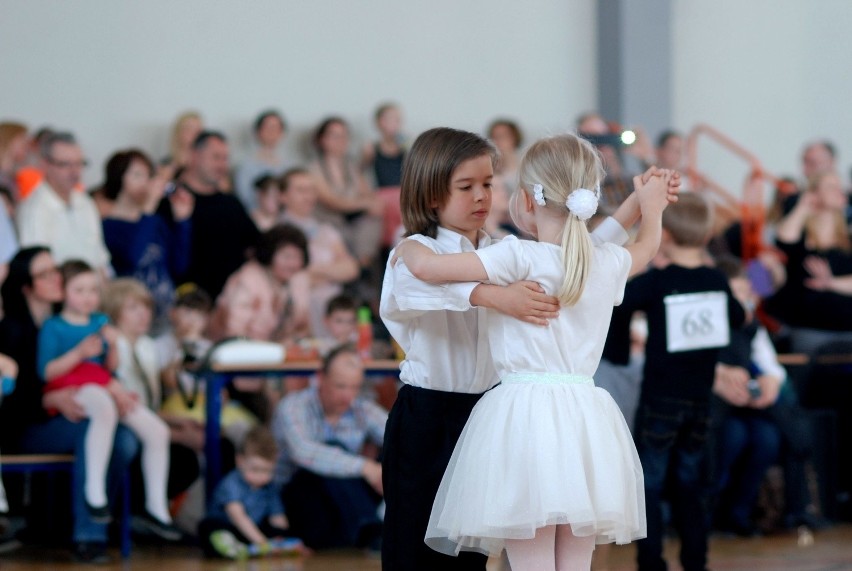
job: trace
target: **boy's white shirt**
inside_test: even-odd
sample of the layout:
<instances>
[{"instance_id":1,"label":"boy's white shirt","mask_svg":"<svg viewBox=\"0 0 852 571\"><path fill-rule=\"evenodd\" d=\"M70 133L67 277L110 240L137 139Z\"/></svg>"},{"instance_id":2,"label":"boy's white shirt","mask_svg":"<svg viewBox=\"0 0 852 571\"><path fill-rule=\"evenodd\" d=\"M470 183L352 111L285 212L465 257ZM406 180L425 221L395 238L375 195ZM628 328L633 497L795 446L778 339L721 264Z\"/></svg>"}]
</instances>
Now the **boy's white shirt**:
<instances>
[{"instance_id":1,"label":"boy's white shirt","mask_svg":"<svg viewBox=\"0 0 852 571\"><path fill-rule=\"evenodd\" d=\"M431 284L419 280L412 275L401 259L391 267L392 251L386 269L381 295L380 314L388 330L407 355L400 367L400 379L407 384L417 387L448 392L475 394L484 392L496 384L497 380L487 336L487 309L480 307L472 307L469 297L479 282ZM420 235L410 236L439 254L472 252L476 249L467 238L455 232L439 227L436 239ZM629 238L627 232L615 219L608 217L591 233L594 243L607 242L624 245ZM492 243L491 238L482 230L479 234L478 248L486 247Z\"/></svg>"}]
</instances>

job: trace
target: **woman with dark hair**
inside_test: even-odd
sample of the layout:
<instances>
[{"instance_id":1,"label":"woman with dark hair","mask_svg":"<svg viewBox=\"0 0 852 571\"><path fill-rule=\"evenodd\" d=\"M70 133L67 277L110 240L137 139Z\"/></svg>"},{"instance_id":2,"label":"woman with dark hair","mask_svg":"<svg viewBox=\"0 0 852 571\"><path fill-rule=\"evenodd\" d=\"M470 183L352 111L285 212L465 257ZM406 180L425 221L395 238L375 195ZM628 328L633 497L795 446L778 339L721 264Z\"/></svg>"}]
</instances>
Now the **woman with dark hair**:
<instances>
[{"instance_id":1,"label":"woman with dark hair","mask_svg":"<svg viewBox=\"0 0 852 571\"><path fill-rule=\"evenodd\" d=\"M217 299L210 325L211 338L215 340L236 336L246 337L257 340L289 342L309 335L310 277L304 270L309 260L307 240L303 232L296 227L288 224L280 224L261 235L254 257L229 277L224 289Z\"/></svg>"},{"instance_id":2,"label":"woman with dark hair","mask_svg":"<svg viewBox=\"0 0 852 571\"><path fill-rule=\"evenodd\" d=\"M283 117L279 112L272 110L266 110L258 115L253 124L253 147L250 154L236 169L235 178L236 193L248 212L259 206L253 184L262 176L267 175L278 178L293 163L282 150L282 144L286 136L286 123Z\"/></svg>"},{"instance_id":3,"label":"woman with dark hair","mask_svg":"<svg viewBox=\"0 0 852 571\"><path fill-rule=\"evenodd\" d=\"M313 141L318 157L308 169L316 175L320 183L316 216L320 221L328 223L338 228L362 268L369 268L378 254L382 231L384 203L370 187L360 170L357 162L349 154L350 138L348 125L341 117L330 117L323 121L317 129Z\"/></svg>"},{"instance_id":4,"label":"woman with dark hair","mask_svg":"<svg viewBox=\"0 0 852 571\"><path fill-rule=\"evenodd\" d=\"M82 562L105 562L109 559L106 553L107 530L105 523L93 521L85 502L85 455L83 451L88 423L84 412L74 399L78 387L69 387L42 394L42 381L36 374L36 350L38 333L42 325L52 315L54 304L62 301L63 293L60 275L49 249L42 247L30 247L19 251L10 263L8 276L0 291L2 295L4 316L0 324L0 352L10 356L20 365L15 392L4 399L0 411L0 444L5 452L61 454L75 455L72 511L75 557ZM139 441L126 427L118 426L114 437L108 475L109 489L112 493L139 449Z\"/></svg>"},{"instance_id":5,"label":"woman with dark hair","mask_svg":"<svg viewBox=\"0 0 852 571\"><path fill-rule=\"evenodd\" d=\"M106 163L103 190L105 197L115 202L109 214L103 221L104 240L111 255L112 265L117 276L132 277L142 282L152 293L155 303L154 322L151 330L157 334L167 326L167 314L174 297L174 278L188 269L191 231L190 221L194 200L193 195L184 188L177 188L168 195L175 224L169 227L159 215L148 213L148 205L158 201L164 189L169 190L164 180L154 176L154 165L146 155L137 149L116 152Z\"/></svg>"}]
</instances>

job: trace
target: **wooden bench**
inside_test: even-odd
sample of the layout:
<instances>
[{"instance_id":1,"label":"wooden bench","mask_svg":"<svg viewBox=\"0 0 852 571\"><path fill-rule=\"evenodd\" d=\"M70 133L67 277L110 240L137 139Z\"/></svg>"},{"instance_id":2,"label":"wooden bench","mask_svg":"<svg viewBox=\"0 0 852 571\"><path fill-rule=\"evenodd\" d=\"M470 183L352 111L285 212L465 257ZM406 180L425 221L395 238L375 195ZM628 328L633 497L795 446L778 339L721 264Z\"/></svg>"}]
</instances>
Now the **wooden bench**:
<instances>
[{"instance_id":1,"label":"wooden bench","mask_svg":"<svg viewBox=\"0 0 852 571\"><path fill-rule=\"evenodd\" d=\"M61 454L15 454L11 455L1 454L0 459L0 473L21 473L27 475L34 473L66 472L73 477L74 456ZM125 559L129 557L131 549L130 528L130 500L129 475L125 474L122 480L120 488L122 507L119 525L121 555Z\"/></svg>"}]
</instances>

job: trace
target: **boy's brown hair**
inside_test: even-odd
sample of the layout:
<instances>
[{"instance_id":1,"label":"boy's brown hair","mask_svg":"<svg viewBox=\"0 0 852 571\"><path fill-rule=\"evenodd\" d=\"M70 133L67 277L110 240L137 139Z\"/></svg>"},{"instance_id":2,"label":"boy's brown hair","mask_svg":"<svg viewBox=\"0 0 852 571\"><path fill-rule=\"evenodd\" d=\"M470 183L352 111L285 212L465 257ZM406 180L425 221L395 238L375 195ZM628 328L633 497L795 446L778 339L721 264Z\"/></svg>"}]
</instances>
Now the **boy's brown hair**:
<instances>
[{"instance_id":1,"label":"boy's brown hair","mask_svg":"<svg viewBox=\"0 0 852 571\"><path fill-rule=\"evenodd\" d=\"M421 234L436 239L439 223L436 205L445 205L450 192L450 182L453 171L464 161L482 156L489 156L493 164L496 160L496 150L493 145L478 135L465 131L442 127L428 130L418 136L411 148L405 156L401 181L400 206L406 237L416 234Z\"/></svg>"},{"instance_id":2,"label":"boy's brown hair","mask_svg":"<svg viewBox=\"0 0 852 571\"><path fill-rule=\"evenodd\" d=\"M676 245L686 247L703 247L709 239L712 228L712 213L709 203L699 192L688 192L680 195L677 202L668 206L663 213L662 220L662 226L670 235Z\"/></svg>"},{"instance_id":3,"label":"boy's brown hair","mask_svg":"<svg viewBox=\"0 0 852 571\"><path fill-rule=\"evenodd\" d=\"M77 276L86 273L90 273L95 271L93 267L83 260L77 259L71 259L63 263L59 268L62 278L63 287L66 287L71 280Z\"/></svg>"},{"instance_id":4,"label":"boy's brown hair","mask_svg":"<svg viewBox=\"0 0 852 571\"><path fill-rule=\"evenodd\" d=\"M153 298L150 292L144 284L137 280L132 278L117 278L108 283L103 294L101 304L103 312L107 314L110 319L113 323L117 322L125 302L130 299L135 299L143 303L153 310L154 306Z\"/></svg>"},{"instance_id":5,"label":"boy's brown hair","mask_svg":"<svg viewBox=\"0 0 852 571\"><path fill-rule=\"evenodd\" d=\"M272 433L266 428L262 426L256 426L247 433L239 449L239 454L245 457L256 456L272 462L276 461L278 453L278 448Z\"/></svg>"}]
</instances>

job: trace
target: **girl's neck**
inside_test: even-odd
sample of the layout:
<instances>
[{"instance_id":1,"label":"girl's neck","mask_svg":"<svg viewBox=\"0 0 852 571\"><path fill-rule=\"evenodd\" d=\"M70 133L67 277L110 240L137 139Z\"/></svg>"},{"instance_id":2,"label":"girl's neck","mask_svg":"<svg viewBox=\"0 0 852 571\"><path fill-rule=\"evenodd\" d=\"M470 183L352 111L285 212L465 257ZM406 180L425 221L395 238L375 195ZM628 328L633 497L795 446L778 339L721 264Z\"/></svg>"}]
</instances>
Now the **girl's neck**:
<instances>
[{"instance_id":1,"label":"girl's neck","mask_svg":"<svg viewBox=\"0 0 852 571\"><path fill-rule=\"evenodd\" d=\"M397 154L400 150L400 146L398 142L398 136L395 134L387 134L383 133L379 142L380 149L386 154L389 155Z\"/></svg>"},{"instance_id":2,"label":"girl's neck","mask_svg":"<svg viewBox=\"0 0 852 571\"><path fill-rule=\"evenodd\" d=\"M271 146L259 145L257 153L258 158L260 158L262 162L272 165L277 166L278 161L277 150L277 145Z\"/></svg>"},{"instance_id":3,"label":"girl's neck","mask_svg":"<svg viewBox=\"0 0 852 571\"><path fill-rule=\"evenodd\" d=\"M125 220L135 221L141 218L144 209L142 205L137 203L133 200L122 193L118 197L115 202L110 214L111 218L117 218Z\"/></svg>"},{"instance_id":4,"label":"girl's neck","mask_svg":"<svg viewBox=\"0 0 852 571\"><path fill-rule=\"evenodd\" d=\"M548 243L557 245L561 245L562 233L567 220L567 216L557 216L542 209L537 209L535 216L536 230L537 228L536 237L537 241L544 243Z\"/></svg>"},{"instance_id":5,"label":"girl's neck","mask_svg":"<svg viewBox=\"0 0 852 571\"><path fill-rule=\"evenodd\" d=\"M81 325L85 325L89 323L90 319L90 315L73 310L68 308L64 308L61 313L61 316L67 321L73 324Z\"/></svg>"}]
</instances>

